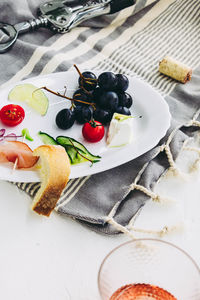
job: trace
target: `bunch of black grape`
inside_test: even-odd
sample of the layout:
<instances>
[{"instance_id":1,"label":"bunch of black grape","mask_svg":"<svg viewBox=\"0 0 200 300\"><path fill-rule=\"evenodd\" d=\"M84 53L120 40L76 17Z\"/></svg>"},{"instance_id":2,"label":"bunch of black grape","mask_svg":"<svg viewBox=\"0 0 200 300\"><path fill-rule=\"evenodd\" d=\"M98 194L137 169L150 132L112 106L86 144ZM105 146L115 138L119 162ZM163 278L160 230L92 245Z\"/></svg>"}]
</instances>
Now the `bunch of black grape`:
<instances>
[{"instance_id":1,"label":"bunch of black grape","mask_svg":"<svg viewBox=\"0 0 200 300\"><path fill-rule=\"evenodd\" d=\"M131 95L126 92L129 85L129 80L125 75L121 74L115 74L111 72L104 72L100 74L98 79L95 74L89 71L85 71L87 72L80 73L79 80L79 89L74 92L73 97L74 100L73 109L64 109L59 112L56 117L56 123L59 128L66 129L70 128L74 123L76 119L77 123L83 124L93 119L102 123L102 124L106 124L110 122L112 118L114 111L121 114L130 115L131 113L129 109L131 106L133 101ZM75 100L82 100L80 102Z\"/></svg>"}]
</instances>

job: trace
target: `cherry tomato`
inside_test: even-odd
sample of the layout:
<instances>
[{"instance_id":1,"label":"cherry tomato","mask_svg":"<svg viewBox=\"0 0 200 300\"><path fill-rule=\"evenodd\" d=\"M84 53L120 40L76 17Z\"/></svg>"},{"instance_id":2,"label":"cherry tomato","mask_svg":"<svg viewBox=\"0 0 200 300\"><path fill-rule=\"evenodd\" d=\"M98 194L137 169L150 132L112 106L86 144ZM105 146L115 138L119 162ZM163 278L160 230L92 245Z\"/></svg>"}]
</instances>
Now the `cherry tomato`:
<instances>
[{"instance_id":1,"label":"cherry tomato","mask_svg":"<svg viewBox=\"0 0 200 300\"><path fill-rule=\"evenodd\" d=\"M25 114L24 110L21 106L13 104L9 104L1 108L0 113L0 118L3 124L7 125L8 126L15 126L21 123L23 120L25 116Z\"/></svg>"},{"instance_id":2,"label":"cherry tomato","mask_svg":"<svg viewBox=\"0 0 200 300\"><path fill-rule=\"evenodd\" d=\"M92 142L96 142L100 141L103 137L105 132L104 127L101 122L95 121L92 121L88 122L83 125L82 132L83 136L87 141Z\"/></svg>"}]
</instances>

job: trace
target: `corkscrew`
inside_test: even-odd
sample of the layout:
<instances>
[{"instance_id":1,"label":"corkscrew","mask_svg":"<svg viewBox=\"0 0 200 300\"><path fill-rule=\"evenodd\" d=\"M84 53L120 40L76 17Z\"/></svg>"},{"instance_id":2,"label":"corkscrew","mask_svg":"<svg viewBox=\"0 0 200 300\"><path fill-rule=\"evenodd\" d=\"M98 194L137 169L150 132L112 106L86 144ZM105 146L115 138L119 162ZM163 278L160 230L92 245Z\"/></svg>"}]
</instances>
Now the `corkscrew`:
<instances>
[{"instance_id":1,"label":"corkscrew","mask_svg":"<svg viewBox=\"0 0 200 300\"><path fill-rule=\"evenodd\" d=\"M79 0L54 0L47 2L40 5L37 13L38 17L34 19L26 21L13 25L5 23L0 23L0 53L6 52L15 42L20 34L37 30L41 27L45 27L57 33L65 33L69 31L84 21L98 16L108 14L112 14L132 5L135 4L136 0Z\"/></svg>"}]
</instances>

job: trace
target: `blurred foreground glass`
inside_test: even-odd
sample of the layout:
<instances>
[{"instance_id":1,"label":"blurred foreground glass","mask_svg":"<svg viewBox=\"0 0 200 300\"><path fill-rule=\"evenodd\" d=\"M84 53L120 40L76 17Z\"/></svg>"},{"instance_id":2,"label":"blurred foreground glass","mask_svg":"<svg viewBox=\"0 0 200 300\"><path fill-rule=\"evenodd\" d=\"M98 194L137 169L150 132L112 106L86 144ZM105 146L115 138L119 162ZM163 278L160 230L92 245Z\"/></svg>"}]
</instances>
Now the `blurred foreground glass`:
<instances>
[{"instance_id":1,"label":"blurred foreground glass","mask_svg":"<svg viewBox=\"0 0 200 300\"><path fill-rule=\"evenodd\" d=\"M102 300L129 300L133 299L138 300L176 300L200 300L200 270L192 258L184 251L170 243L154 239L139 239L122 244L110 252L105 258L101 265L98 276L98 284L99 290Z\"/></svg>"}]
</instances>

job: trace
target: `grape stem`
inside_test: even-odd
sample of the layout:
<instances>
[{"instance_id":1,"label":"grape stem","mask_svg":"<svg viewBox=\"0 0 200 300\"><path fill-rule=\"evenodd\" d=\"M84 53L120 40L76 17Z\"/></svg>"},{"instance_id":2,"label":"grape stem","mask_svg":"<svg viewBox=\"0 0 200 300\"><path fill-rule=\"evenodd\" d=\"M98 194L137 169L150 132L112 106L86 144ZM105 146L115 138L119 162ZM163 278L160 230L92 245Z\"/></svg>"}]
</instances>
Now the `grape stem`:
<instances>
[{"instance_id":1,"label":"grape stem","mask_svg":"<svg viewBox=\"0 0 200 300\"><path fill-rule=\"evenodd\" d=\"M74 101L89 105L91 105L94 109L95 107L95 103L92 103L84 101L78 99L74 99L61 94L50 89L44 86L42 87L41 87L35 90L33 93L37 91L38 90L43 89L53 94L62 98L64 98L71 101Z\"/></svg>"},{"instance_id":2,"label":"grape stem","mask_svg":"<svg viewBox=\"0 0 200 300\"><path fill-rule=\"evenodd\" d=\"M94 78L90 78L84 77L79 68L74 64L74 66L78 73L80 77L81 81L81 87L86 94L90 94L90 92L85 89L83 85L84 81L86 81L84 82L91 85L92 83L92 81L96 81L98 80Z\"/></svg>"},{"instance_id":3,"label":"grape stem","mask_svg":"<svg viewBox=\"0 0 200 300\"><path fill-rule=\"evenodd\" d=\"M84 76L82 74L78 67L74 64L74 66L81 78L82 77Z\"/></svg>"},{"instance_id":4,"label":"grape stem","mask_svg":"<svg viewBox=\"0 0 200 300\"><path fill-rule=\"evenodd\" d=\"M87 82L87 83L91 84L91 81L97 81L97 79L95 78L90 78L84 77L78 67L74 64L74 66L81 78L85 79Z\"/></svg>"},{"instance_id":5,"label":"grape stem","mask_svg":"<svg viewBox=\"0 0 200 300\"><path fill-rule=\"evenodd\" d=\"M82 90L87 94L90 95L90 91L89 93L83 86L83 79L81 79L81 86Z\"/></svg>"}]
</instances>

